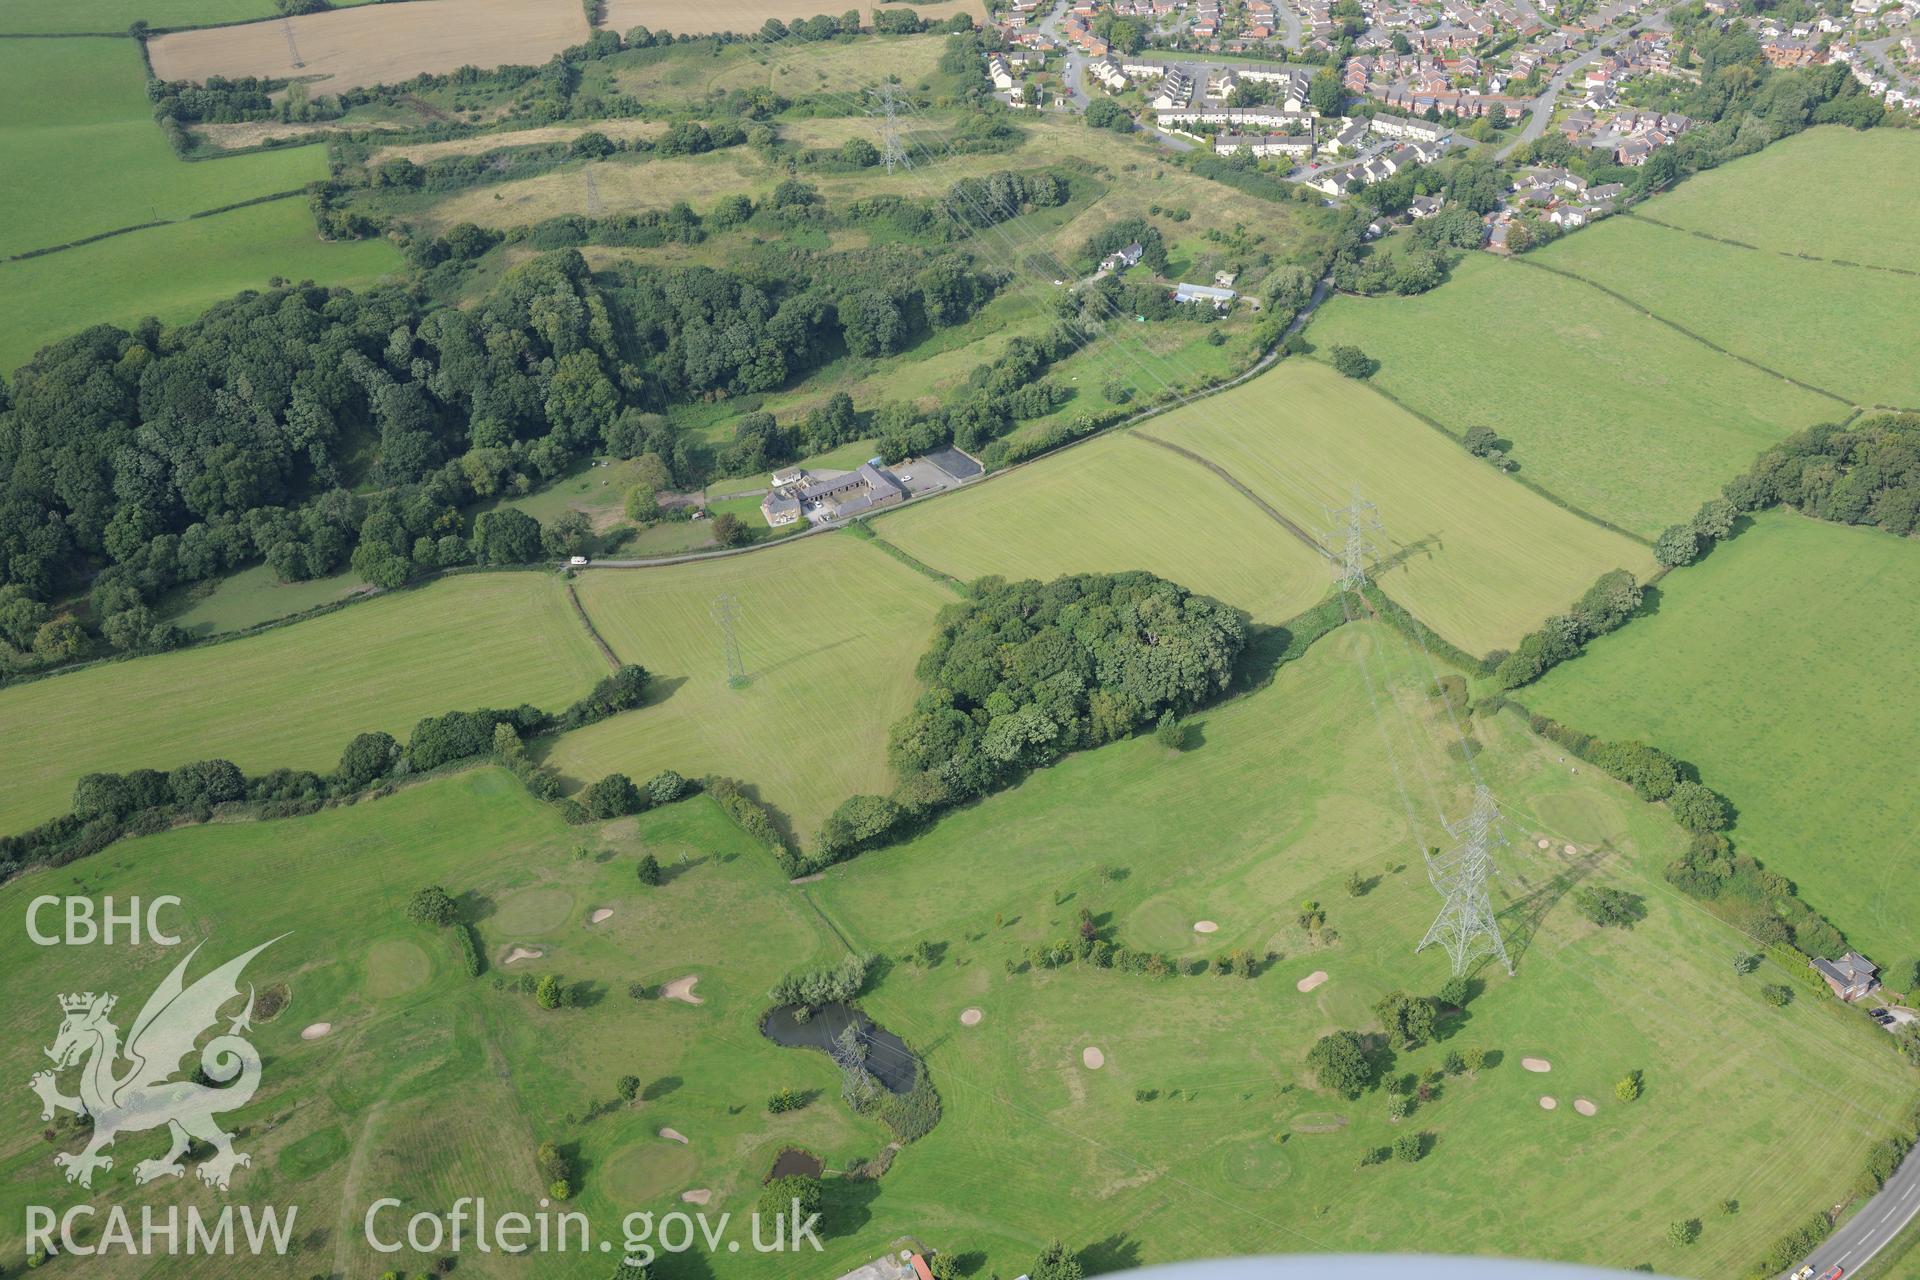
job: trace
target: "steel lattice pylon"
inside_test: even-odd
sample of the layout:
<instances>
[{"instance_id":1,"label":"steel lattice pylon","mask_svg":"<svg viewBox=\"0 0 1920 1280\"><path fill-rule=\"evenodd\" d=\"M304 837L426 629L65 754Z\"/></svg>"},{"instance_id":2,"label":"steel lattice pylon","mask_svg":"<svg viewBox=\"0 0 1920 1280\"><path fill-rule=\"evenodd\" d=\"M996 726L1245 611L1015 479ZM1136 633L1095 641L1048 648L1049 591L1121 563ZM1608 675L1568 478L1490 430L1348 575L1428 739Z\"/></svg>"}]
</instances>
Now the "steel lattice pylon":
<instances>
[{"instance_id":1,"label":"steel lattice pylon","mask_svg":"<svg viewBox=\"0 0 1920 1280\"><path fill-rule=\"evenodd\" d=\"M1511 976L1513 968L1492 910L1487 881L1495 872L1491 849L1506 843L1499 829L1499 807L1487 785L1476 785L1473 808L1465 822L1449 829L1462 842L1444 854L1425 856L1430 881L1444 898L1443 906L1416 951L1438 944L1449 954L1454 975L1462 975L1483 955L1497 959Z\"/></svg>"}]
</instances>

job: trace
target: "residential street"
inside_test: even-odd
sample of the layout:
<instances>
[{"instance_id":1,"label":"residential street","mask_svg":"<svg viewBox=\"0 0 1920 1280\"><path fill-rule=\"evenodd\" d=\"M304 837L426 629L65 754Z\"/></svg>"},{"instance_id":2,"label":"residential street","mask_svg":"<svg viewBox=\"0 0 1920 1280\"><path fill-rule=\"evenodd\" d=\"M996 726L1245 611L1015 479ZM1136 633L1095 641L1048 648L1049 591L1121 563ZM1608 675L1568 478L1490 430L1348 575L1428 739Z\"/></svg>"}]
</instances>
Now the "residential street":
<instances>
[{"instance_id":1,"label":"residential street","mask_svg":"<svg viewBox=\"0 0 1920 1280\"><path fill-rule=\"evenodd\" d=\"M1527 124L1517 136L1494 155L1497 160L1504 160L1519 148L1543 135L1555 112L1559 96L1575 76L1581 73L1616 45L1628 37L1629 31L1637 29L1666 30L1666 12L1662 11L1641 24L1614 32L1605 37L1589 51L1560 69L1532 103Z\"/></svg>"}]
</instances>

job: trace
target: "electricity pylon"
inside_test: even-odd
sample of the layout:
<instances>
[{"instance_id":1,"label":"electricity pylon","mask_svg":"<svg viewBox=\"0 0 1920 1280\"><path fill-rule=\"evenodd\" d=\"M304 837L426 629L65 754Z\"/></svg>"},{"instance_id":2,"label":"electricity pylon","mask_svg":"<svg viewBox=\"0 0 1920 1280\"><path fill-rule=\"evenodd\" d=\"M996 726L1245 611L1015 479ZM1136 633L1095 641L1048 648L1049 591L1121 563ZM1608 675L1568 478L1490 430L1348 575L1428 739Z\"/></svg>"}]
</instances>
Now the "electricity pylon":
<instances>
[{"instance_id":1,"label":"electricity pylon","mask_svg":"<svg viewBox=\"0 0 1920 1280\"><path fill-rule=\"evenodd\" d=\"M1368 537L1368 533L1385 533L1378 518L1376 505L1364 499L1356 489L1352 500L1345 508L1327 508L1328 519L1333 526L1328 536L1328 542L1338 541L1340 545L1335 561L1339 573L1338 586L1341 591L1360 591L1367 582L1367 560L1377 557L1377 549Z\"/></svg>"},{"instance_id":2,"label":"electricity pylon","mask_svg":"<svg viewBox=\"0 0 1920 1280\"><path fill-rule=\"evenodd\" d=\"M912 165L901 142L893 85L887 82L877 92L881 102L880 111L882 118L882 160L889 175L893 174L896 167L911 169Z\"/></svg>"},{"instance_id":3,"label":"electricity pylon","mask_svg":"<svg viewBox=\"0 0 1920 1280\"><path fill-rule=\"evenodd\" d=\"M1476 785L1473 808L1465 821L1448 829L1461 842L1445 854L1425 854L1430 881L1443 897L1443 906L1415 952L1438 943L1448 952L1454 975L1461 975L1483 955L1497 959L1511 976L1513 968L1492 910L1486 880L1496 873L1491 850L1507 843L1500 831L1499 807L1487 785Z\"/></svg>"},{"instance_id":4,"label":"electricity pylon","mask_svg":"<svg viewBox=\"0 0 1920 1280\"><path fill-rule=\"evenodd\" d=\"M738 616L737 600L730 594L722 594L713 600L710 609L711 615L722 632L723 648L729 686L737 688L746 685L747 679L734 627Z\"/></svg>"}]
</instances>

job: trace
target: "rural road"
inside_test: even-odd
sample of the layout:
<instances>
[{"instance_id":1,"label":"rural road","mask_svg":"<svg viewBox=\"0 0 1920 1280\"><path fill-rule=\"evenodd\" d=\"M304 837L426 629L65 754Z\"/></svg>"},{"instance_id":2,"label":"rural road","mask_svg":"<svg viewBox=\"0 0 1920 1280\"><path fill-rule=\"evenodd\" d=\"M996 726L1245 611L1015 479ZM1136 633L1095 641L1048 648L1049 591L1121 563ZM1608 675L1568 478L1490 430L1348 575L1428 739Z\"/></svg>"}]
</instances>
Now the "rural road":
<instances>
[{"instance_id":1,"label":"rural road","mask_svg":"<svg viewBox=\"0 0 1920 1280\"><path fill-rule=\"evenodd\" d=\"M1813 1267L1815 1277L1826 1275L1836 1265L1844 1267L1846 1276L1852 1277L1880 1250L1892 1242L1902 1229L1920 1215L1920 1157L1910 1154L1877 1194L1804 1261Z\"/></svg>"}]
</instances>

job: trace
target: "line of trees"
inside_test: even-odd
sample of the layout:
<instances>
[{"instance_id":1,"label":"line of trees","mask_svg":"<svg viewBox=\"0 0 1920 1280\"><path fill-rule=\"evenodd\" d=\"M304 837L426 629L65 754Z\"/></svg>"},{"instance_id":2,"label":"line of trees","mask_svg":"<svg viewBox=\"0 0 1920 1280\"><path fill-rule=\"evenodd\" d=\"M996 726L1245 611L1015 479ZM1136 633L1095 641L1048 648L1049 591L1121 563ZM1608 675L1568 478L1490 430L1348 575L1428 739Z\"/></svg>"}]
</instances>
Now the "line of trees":
<instances>
[{"instance_id":1,"label":"line of trees","mask_svg":"<svg viewBox=\"0 0 1920 1280\"><path fill-rule=\"evenodd\" d=\"M1512 653L1499 655L1491 673L1498 688L1508 691L1533 681L1558 664L1580 653L1587 641L1615 630L1626 623L1641 604L1644 591L1628 570L1618 569L1603 574L1566 613L1550 617L1540 628L1525 635Z\"/></svg>"}]
</instances>

